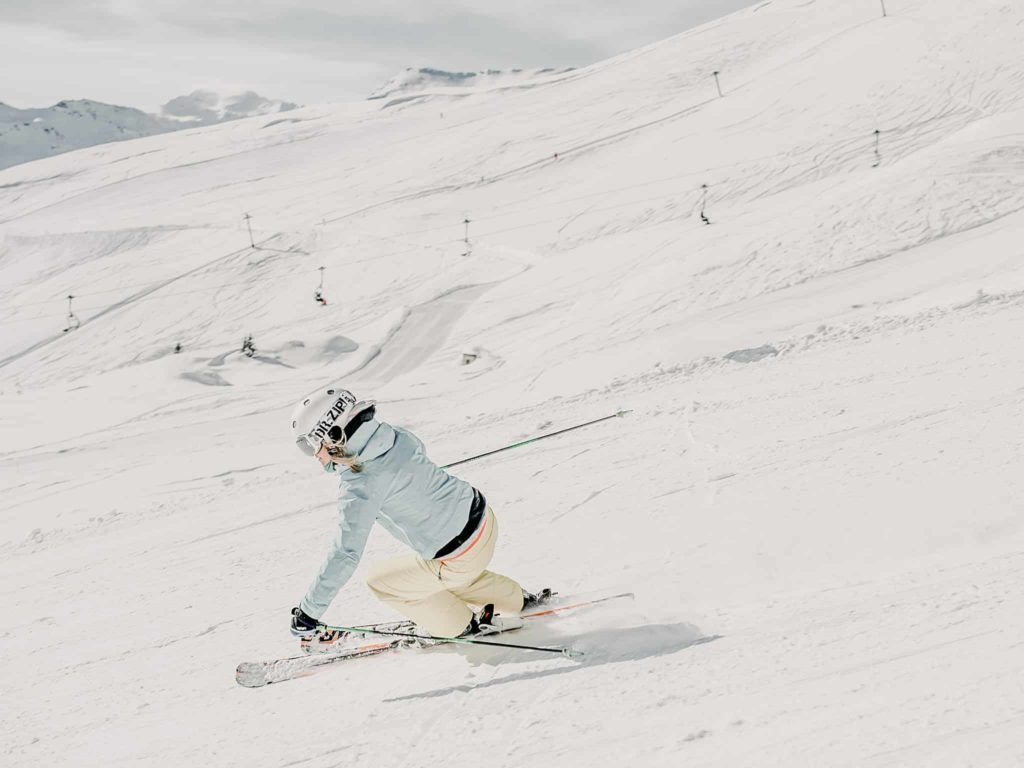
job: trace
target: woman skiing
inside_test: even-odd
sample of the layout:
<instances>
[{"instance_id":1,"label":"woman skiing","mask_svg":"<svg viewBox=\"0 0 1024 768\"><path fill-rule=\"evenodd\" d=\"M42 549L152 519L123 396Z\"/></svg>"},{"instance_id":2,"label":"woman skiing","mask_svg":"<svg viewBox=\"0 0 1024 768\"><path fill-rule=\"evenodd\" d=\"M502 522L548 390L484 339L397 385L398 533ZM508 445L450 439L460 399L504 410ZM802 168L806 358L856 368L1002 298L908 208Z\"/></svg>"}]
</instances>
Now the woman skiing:
<instances>
[{"instance_id":1,"label":"woman skiing","mask_svg":"<svg viewBox=\"0 0 1024 768\"><path fill-rule=\"evenodd\" d=\"M346 389L334 385L302 400L294 409L291 422L294 441L304 454L318 459L325 471L339 474L338 528L323 564L299 605L292 610L291 633L306 639L318 634L319 620L358 565L375 520L416 553L378 563L370 568L367 583L374 595L433 636L449 637L495 631L520 625L515 620L496 618L495 613L516 614L540 600L510 578L487 570L499 535L496 517L479 490L439 468L426 456L423 444L412 433L377 420L373 401L359 401ZM470 606L483 607L477 615Z\"/></svg>"}]
</instances>

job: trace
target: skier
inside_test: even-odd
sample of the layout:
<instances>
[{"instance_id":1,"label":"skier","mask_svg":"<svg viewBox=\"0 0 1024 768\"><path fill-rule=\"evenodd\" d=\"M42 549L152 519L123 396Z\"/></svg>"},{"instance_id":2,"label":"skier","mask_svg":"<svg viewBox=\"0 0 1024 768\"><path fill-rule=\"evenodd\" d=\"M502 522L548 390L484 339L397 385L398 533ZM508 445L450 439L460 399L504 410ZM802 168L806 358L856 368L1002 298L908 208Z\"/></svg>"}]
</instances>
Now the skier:
<instances>
[{"instance_id":1,"label":"skier","mask_svg":"<svg viewBox=\"0 0 1024 768\"><path fill-rule=\"evenodd\" d=\"M252 358L256 353L256 349L251 335L247 335L243 342L241 350L246 356Z\"/></svg>"},{"instance_id":2,"label":"skier","mask_svg":"<svg viewBox=\"0 0 1024 768\"><path fill-rule=\"evenodd\" d=\"M358 401L351 392L335 384L301 401L293 410L291 421L294 442L305 455L317 458L324 470L339 475L338 528L323 564L301 602L292 610L291 633L306 640L325 634L319 620L358 565L375 520L399 540L411 547L414 553L372 565L366 581L372 593L431 635L442 637L474 635L518 627L522 622L513 616L545 599L549 591L536 595L526 592L514 579L486 570L492 558L499 532L495 515L478 489L438 468L426 455L423 444L413 433L377 420L374 401ZM475 614L470 605L482 608Z\"/></svg>"}]
</instances>

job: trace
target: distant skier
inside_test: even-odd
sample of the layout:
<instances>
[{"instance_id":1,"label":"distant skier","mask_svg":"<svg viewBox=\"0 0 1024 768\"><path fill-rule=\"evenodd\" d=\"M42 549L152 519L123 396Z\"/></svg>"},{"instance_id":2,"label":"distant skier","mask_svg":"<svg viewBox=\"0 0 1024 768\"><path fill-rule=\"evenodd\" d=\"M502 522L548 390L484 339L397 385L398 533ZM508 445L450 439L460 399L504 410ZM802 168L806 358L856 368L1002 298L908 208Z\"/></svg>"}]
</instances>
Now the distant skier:
<instances>
[{"instance_id":1,"label":"distant skier","mask_svg":"<svg viewBox=\"0 0 1024 768\"><path fill-rule=\"evenodd\" d=\"M318 459L325 471L339 474L338 528L323 564L300 604L292 610L291 632L308 640L319 633L319 619L358 566L375 520L415 553L377 563L371 567L366 581L373 594L433 636L452 637L498 631L520 625L517 619L496 614L516 614L542 599L525 591L515 580L486 570L492 558L499 533L496 517L481 492L438 467L426 455L423 444L413 433L377 420L374 401L358 401L350 391L334 385L302 400L294 409L291 420L294 442L304 454ZM477 614L470 606L482 607Z\"/></svg>"},{"instance_id":2,"label":"distant skier","mask_svg":"<svg viewBox=\"0 0 1024 768\"><path fill-rule=\"evenodd\" d=\"M252 358L256 353L256 349L251 335L247 335L243 342L241 350L247 357Z\"/></svg>"},{"instance_id":3,"label":"distant skier","mask_svg":"<svg viewBox=\"0 0 1024 768\"><path fill-rule=\"evenodd\" d=\"M322 291L320 289L316 289L314 296L314 300L322 306L326 306L327 302L323 295Z\"/></svg>"}]
</instances>

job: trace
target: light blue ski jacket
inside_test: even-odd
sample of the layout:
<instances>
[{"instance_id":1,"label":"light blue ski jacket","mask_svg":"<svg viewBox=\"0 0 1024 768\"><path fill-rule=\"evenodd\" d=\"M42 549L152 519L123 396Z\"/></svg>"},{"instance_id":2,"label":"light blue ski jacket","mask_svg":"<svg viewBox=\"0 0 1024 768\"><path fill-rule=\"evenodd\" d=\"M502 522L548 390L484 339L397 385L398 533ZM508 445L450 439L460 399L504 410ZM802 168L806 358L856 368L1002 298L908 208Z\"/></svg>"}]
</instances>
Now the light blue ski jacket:
<instances>
[{"instance_id":1,"label":"light blue ski jacket","mask_svg":"<svg viewBox=\"0 0 1024 768\"><path fill-rule=\"evenodd\" d=\"M372 418L360 426L347 442L347 450L358 455L364 469L359 474L342 465L327 465L327 471L335 471L339 476L338 527L324 562L299 606L311 618L319 619L357 567L374 522L378 520L386 530L428 560L462 531L467 524L474 497L474 487L437 467L426 455L422 442L410 432Z\"/></svg>"}]
</instances>

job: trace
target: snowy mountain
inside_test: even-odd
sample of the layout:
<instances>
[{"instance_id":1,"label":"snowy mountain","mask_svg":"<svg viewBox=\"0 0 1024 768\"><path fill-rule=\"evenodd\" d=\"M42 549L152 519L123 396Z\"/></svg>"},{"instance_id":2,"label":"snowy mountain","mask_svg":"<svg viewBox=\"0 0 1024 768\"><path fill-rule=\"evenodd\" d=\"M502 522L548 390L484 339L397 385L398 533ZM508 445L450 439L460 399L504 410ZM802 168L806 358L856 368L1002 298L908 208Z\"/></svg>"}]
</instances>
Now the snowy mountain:
<instances>
[{"instance_id":1,"label":"snowy mountain","mask_svg":"<svg viewBox=\"0 0 1024 768\"><path fill-rule=\"evenodd\" d=\"M177 125L139 110L86 100L60 101L52 107L40 109L17 109L0 103L0 169L77 149L117 141L153 135L176 129Z\"/></svg>"},{"instance_id":2,"label":"snowy mountain","mask_svg":"<svg viewBox=\"0 0 1024 768\"><path fill-rule=\"evenodd\" d=\"M160 115L154 115L135 109L86 100L62 101L51 107L39 109L19 109L0 103L0 169L77 149L112 142L154 135L184 128L291 110L297 108L295 104L267 99L250 91L227 99L208 91L196 91L191 94L173 99L163 106Z\"/></svg>"},{"instance_id":3,"label":"snowy mountain","mask_svg":"<svg viewBox=\"0 0 1024 768\"><path fill-rule=\"evenodd\" d=\"M0 170L0 675L4 682L0 761L5 766L351 765L628 766L1020 766L1024 619L1024 152L1024 5L999 0L885 0L785 0L773 0L593 66L507 88L473 88L385 109L389 99L319 107L92 147ZM299 653L287 623L338 530L336 481L292 444L289 415L294 402L330 380L376 401L380 417L417 433L438 463L457 460L628 409L624 415L452 468L485 494L500 523L493 569L572 599L631 591L636 598L532 624L501 641L582 649L584 657L479 647L412 650L358 659L256 691L235 685L235 664ZM344 625L396 619L364 586L370 565L409 550L376 526L355 575L323 618Z\"/></svg>"},{"instance_id":4,"label":"snowy mountain","mask_svg":"<svg viewBox=\"0 0 1024 768\"><path fill-rule=\"evenodd\" d=\"M367 98L372 100L399 97L405 95L413 95L428 91L460 89L513 87L541 79L548 78L573 71L573 68L561 69L544 68L531 70L514 69L510 70L487 70L479 72L451 72L428 68L408 68L398 74Z\"/></svg>"},{"instance_id":5,"label":"snowy mountain","mask_svg":"<svg viewBox=\"0 0 1024 768\"><path fill-rule=\"evenodd\" d=\"M269 99L250 91L230 97L224 97L214 92L203 90L198 90L186 95L175 98L164 104L161 110L162 117L186 122L191 125L200 124L204 125L244 118L278 113L297 109L299 105L289 102Z\"/></svg>"}]
</instances>

